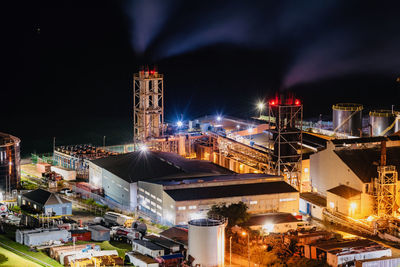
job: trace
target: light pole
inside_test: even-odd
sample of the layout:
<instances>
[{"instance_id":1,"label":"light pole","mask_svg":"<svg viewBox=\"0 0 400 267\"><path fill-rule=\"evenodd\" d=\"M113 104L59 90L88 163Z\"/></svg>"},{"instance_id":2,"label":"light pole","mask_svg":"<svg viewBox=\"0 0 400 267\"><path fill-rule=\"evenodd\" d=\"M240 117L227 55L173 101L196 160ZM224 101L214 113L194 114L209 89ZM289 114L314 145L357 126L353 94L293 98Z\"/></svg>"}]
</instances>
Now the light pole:
<instances>
[{"instance_id":1,"label":"light pole","mask_svg":"<svg viewBox=\"0 0 400 267\"><path fill-rule=\"evenodd\" d=\"M231 267L232 266L231 261L232 263L232 234L229 239L230 241L230 265L229 266Z\"/></svg>"},{"instance_id":2,"label":"light pole","mask_svg":"<svg viewBox=\"0 0 400 267\"><path fill-rule=\"evenodd\" d=\"M105 142L106 136L103 136L103 149L105 149Z\"/></svg>"},{"instance_id":3,"label":"light pole","mask_svg":"<svg viewBox=\"0 0 400 267\"><path fill-rule=\"evenodd\" d=\"M259 118L261 118L261 116L262 112L265 107L265 104L263 102L259 102L257 105L257 107L259 111Z\"/></svg>"},{"instance_id":4,"label":"light pole","mask_svg":"<svg viewBox=\"0 0 400 267\"><path fill-rule=\"evenodd\" d=\"M250 267L250 249L249 238L249 234L245 232L242 232L242 235L245 236L247 235L248 243L247 241L248 249L248 267Z\"/></svg>"}]
</instances>

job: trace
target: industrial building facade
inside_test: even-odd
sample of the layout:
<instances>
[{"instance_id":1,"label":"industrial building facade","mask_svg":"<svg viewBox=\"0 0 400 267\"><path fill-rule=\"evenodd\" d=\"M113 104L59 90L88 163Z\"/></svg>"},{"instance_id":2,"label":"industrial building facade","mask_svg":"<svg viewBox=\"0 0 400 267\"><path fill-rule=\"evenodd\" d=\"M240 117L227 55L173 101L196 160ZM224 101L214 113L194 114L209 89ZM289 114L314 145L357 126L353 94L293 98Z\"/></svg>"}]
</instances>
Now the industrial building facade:
<instances>
[{"instance_id":1,"label":"industrial building facade","mask_svg":"<svg viewBox=\"0 0 400 267\"><path fill-rule=\"evenodd\" d=\"M284 181L282 177L263 174L238 174L209 162L197 160L186 159L171 153L146 151L148 152L136 152L94 160L89 165L89 180L92 185L103 188L105 198L124 206L128 210L133 211L137 210L156 220L171 224L181 223L186 224L188 220L195 218L206 213L212 205L236 203L241 201L247 204L251 213L280 212L297 212L299 203L299 192Z\"/></svg>"},{"instance_id":2,"label":"industrial building facade","mask_svg":"<svg viewBox=\"0 0 400 267\"><path fill-rule=\"evenodd\" d=\"M384 147L384 155L387 160L386 164L393 167L398 171L400 168L400 152L399 139L397 136L387 137L360 138L341 140L333 140L328 142L326 149L310 156L310 178L313 191L327 197L327 208L333 211L337 212L357 218L363 218L373 214L376 203L376 182L379 176L378 168L381 164L382 151L381 142L387 143L388 148ZM395 202L399 203L399 193ZM400 186L396 181L397 187Z\"/></svg>"},{"instance_id":3,"label":"industrial building facade","mask_svg":"<svg viewBox=\"0 0 400 267\"><path fill-rule=\"evenodd\" d=\"M0 133L0 193L4 193L6 192L11 193L12 190L17 189L20 181L20 139L11 135L3 133Z\"/></svg>"}]
</instances>

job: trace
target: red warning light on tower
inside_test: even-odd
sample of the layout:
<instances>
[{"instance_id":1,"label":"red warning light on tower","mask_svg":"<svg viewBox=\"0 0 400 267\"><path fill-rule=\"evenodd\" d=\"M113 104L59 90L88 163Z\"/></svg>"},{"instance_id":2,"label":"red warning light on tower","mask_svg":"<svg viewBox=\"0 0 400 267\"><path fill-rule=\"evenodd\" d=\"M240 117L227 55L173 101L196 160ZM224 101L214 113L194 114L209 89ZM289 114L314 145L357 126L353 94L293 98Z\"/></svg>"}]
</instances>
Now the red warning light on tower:
<instances>
[{"instance_id":1,"label":"red warning light on tower","mask_svg":"<svg viewBox=\"0 0 400 267\"><path fill-rule=\"evenodd\" d=\"M295 105L300 105L301 103L299 99L296 99L295 101Z\"/></svg>"}]
</instances>

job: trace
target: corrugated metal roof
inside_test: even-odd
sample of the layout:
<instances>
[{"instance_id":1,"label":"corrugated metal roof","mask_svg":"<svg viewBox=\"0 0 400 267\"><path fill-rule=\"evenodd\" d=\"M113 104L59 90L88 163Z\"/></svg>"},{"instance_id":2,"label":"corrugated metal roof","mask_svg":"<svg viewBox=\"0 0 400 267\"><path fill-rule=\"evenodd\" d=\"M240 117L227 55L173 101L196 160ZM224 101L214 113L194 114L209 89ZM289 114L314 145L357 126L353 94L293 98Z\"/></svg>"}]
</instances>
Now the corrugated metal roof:
<instances>
[{"instance_id":1,"label":"corrugated metal roof","mask_svg":"<svg viewBox=\"0 0 400 267\"><path fill-rule=\"evenodd\" d=\"M333 150L345 164L365 183L371 182L371 179L378 177L377 167L379 166L380 162L381 151L379 147L375 148L355 149L349 149ZM387 158L387 165L394 165L399 172L400 168L400 147L388 147L386 152Z\"/></svg>"},{"instance_id":2,"label":"corrugated metal roof","mask_svg":"<svg viewBox=\"0 0 400 267\"><path fill-rule=\"evenodd\" d=\"M270 213L268 214L256 215L249 218L249 220L244 224L247 226L255 226L264 225L267 223L277 224L284 223L296 222L300 222L299 220L290 213Z\"/></svg>"},{"instance_id":3,"label":"corrugated metal roof","mask_svg":"<svg viewBox=\"0 0 400 267\"><path fill-rule=\"evenodd\" d=\"M44 206L45 205L51 205L67 203L71 203L71 202L55 194L45 190L41 189L37 189L24 194L23 195L24 197Z\"/></svg>"},{"instance_id":4,"label":"corrugated metal roof","mask_svg":"<svg viewBox=\"0 0 400 267\"><path fill-rule=\"evenodd\" d=\"M187 159L173 153L146 151L148 152L138 152L140 151L93 160L92 162L96 165L101 167L130 183L140 181L154 179L161 179L166 177L170 178L177 177L188 177L191 175L197 175L200 173L209 174L232 174L233 172L210 162L197 160Z\"/></svg>"},{"instance_id":5,"label":"corrugated metal roof","mask_svg":"<svg viewBox=\"0 0 400 267\"><path fill-rule=\"evenodd\" d=\"M259 195L280 193L299 192L287 183L283 181L273 181L275 182L253 183L247 184L225 185L209 187L189 188L166 190L165 192L169 195L175 200L178 201L195 200L204 199L223 198L239 196Z\"/></svg>"},{"instance_id":6,"label":"corrugated metal roof","mask_svg":"<svg viewBox=\"0 0 400 267\"><path fill-rule=\"evenodd\" d=\"M327 191L334 194L342 197L346 199L348 199L354 196L359 195L362 193L362 192L352 188L346 185L340 185L338 186L328 190Z\"/></svg>"}]
</instances>

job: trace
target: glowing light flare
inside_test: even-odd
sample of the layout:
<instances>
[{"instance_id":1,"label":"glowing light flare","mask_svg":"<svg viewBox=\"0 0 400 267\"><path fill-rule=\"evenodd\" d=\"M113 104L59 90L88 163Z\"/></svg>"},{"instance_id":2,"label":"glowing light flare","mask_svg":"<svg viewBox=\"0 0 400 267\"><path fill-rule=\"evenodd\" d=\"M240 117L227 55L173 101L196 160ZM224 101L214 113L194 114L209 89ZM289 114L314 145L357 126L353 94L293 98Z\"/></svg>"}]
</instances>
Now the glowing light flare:
<instances>
[{"instance_id":1,"label":"glowing light flare","mask_svg":"<svg viewBox=\"0 0 400 267\"><path fill-rule=\"evenodd\" d=\"M243 231L242 234L242 236L246 236L247 234L247 233Z\"/></svg>"},{"instance_id":2,"label":"glowing light flare","mask_svg":"<svg viewBox=\"0 0 400 267\"><path fill-rule=\"evenodd\" d=\"M221 116L217 116L217 118L216 118L219 123L222 119L222 117Z\"/></svg>"},{"instance_id":3,"label":"glowing light flare","mask_svg":"<svg viewBox=\"0 0 400 267\"><path fill-rule=\"evenodd\" d=\"M148 147L144 144L142 144L142 146L141 144L139 148L140 152L144 152L148 151Z\"/></svg>"},{"instance_id":4,"label":"glowing light flare","mask_svg":"<svg viewBox=\"0 0 400 267\"><path fill-rule=\"evenodd\" d=\"M177 124L177 125L179 128L183 126L183 122L182 121L178 121Z\"/></svg>"},{"instance_id":5,"label":"glowing light flare","mask_svg":"<svg viewBox=\"0 0 400 267\"><path fill-rule=\"evenodd\" d=\"M257 105L257 108L261 111L265 108L265 104L263 102L259 102Z\"/></svg>"},{"instance_id":6,"label":"glowing light flare","mask_svg":"<svg viewBox=\"0 0 400 267\"><path fill-rule=\"evenodd\" d=\"M351 204L350 202L350 207L353 211L354 210L357 208L357 203L353 202Z\"/></svg>"},{"instance_id":7,"label":"glowing light flare","mask_svg":"<svg viewBox=\"0 0 400 267\"><path fill-rule=\"evenodd\" d=\"M269 233L273 232L274 228L274 224L272 223L267 223L263 225L263 229L267 232Z\"/></svg>"}]
</instances>

